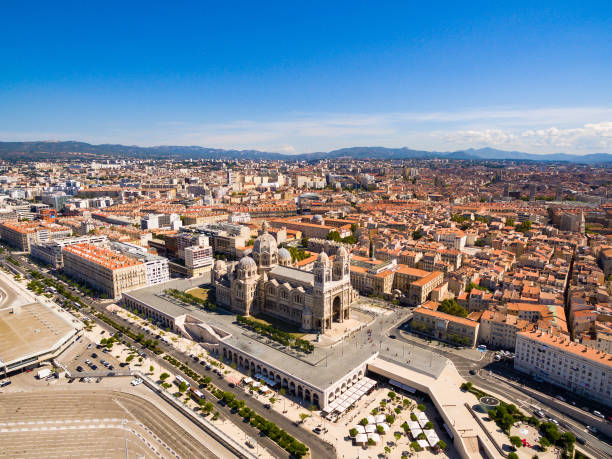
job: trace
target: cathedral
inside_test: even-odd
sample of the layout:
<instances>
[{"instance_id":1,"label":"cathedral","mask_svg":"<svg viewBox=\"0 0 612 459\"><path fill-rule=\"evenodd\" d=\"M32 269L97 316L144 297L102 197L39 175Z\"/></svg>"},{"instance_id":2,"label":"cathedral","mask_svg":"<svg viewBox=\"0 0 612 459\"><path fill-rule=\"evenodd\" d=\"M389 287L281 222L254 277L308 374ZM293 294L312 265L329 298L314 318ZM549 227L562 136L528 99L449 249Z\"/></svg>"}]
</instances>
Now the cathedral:
<instances>
[{"instance_id":1,"label":"cathedral","mask_svg":"<svg viewBox=\"0 0 612 459\"><path fill-rule=\"evenodd\" d=\"M251 256L245 256L238 262L229 265L219 259L216 263L213 272L213 279L217 303L241 315L254 315L261 314L271 316L298 326L302 331L325 333L332 328L334 322L342 322L349 318L350 310L349 306L357 299L358 293L351 287L350 276L349 255L345 248L339 249L332 264L325 252L321 252L311 272L295 268L291 256L286 248L278 249L275 238L268 231L268 224L264 221L262 234L255 240Z\"/></svg>"}]
</instances>

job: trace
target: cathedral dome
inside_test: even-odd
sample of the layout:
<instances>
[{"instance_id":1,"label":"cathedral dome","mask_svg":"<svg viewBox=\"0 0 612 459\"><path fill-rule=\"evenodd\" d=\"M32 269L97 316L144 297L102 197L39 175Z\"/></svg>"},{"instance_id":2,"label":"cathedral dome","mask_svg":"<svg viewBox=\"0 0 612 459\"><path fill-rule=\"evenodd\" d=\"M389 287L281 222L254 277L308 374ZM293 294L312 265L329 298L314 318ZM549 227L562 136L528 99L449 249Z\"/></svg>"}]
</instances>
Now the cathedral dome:
<instances>
[{"instance_id":1,"label":"cathedral dome","mask_svg":"<svg viewBox=\"0 0 612 459\"><path fill-rule=\"evenodd\" d=\"M341 246L336 253L336 257L339 258L348 258L348 253L345 247Z\"/></svg>"},{"instance_id":2,"label":"cathedral dome","mask_svg":"<svg viewBox=\"0 0 612 459\"><path fill-rule=\"evenodd\" d=\"M248 270L254 268L256 268L256 264L254 260L250 257L248 256L244 256L246 257L241 258L239 263L239 267L242 269Z\"/></svg>"},{"instance_id":3,"label":"cathedral dome","mask_svg":"<svg viewBox=\"0 0 612 459\"><path fill-rule=\"evenodd\" d=\"M328 265L329 263L329 258L327 254L323 251L319 254L319 255L316 261L316 264L321 265Z\"/></svg>"},{"instance_id":4,"label":"cathedral dome","mask_svg":"<svg viewBox=\"0 0 612 459\"><path fill-rule=\"evenodd\" d=\"M277 243L274 237L270 233L264 233L255 240L253 248L253 252L258 254L269 253L277 253L278 251L277 247Z\"/></svg>"}]
</instances>

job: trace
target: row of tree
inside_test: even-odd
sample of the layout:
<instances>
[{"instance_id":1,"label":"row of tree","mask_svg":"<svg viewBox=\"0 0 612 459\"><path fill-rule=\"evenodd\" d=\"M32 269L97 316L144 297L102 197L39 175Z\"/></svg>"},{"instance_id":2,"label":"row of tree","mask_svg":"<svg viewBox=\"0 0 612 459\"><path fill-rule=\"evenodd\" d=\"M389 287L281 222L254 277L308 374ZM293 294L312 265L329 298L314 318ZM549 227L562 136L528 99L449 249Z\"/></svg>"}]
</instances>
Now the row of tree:
<instances>
[{"instance_id":1,"label":"row of tree","mask_svg":"<svg viewBox=\"0 0 612 459\"><path fill-rule=\"evenodd\" d=\"M266 435L274 441L281 447L290 453L293 457L300 458L304 456L308 453L308 448L302 443L297 440L272 422L267 420L253 410L247 407L244 400L238 400L232 392L223 391L219 389L212 383L210 378L201 376L194 371L190 369L187 365L172 357L165 355L164 359L182 371L188 376L202 385L201 387L206 387L216 398L220 400L253 426L259 430L262 435ZM162 381L169 377L169 375L164 377ZM205 403L203 409L206 409L207 405Z\"/></svg>"},{"instance_id":2,"label":"row of tree","mask_svg":"<svg viewBox=\"0 0 612 459\"><path fill-rule=\"evenodd\" d=\"M203 309L214 310L216 309L216 304L209 298L203 299L183 291L175 289L166 289L165 293L179 300L190 304L195 305Z\"/></svg>"},{"instance_id":3,"label":"row of tree","mask_svg":"<svg viewBox=\"0 0 612 459\"><path fill-rule=\"evenodd\" d=\"M279 329L273 325L265 324L250 319L241 315L237 315L237 323L268 338L294 349L309 353L314 350L314 345L307 341L293 336L289 333Z\"/></svg>"}]
</instances>

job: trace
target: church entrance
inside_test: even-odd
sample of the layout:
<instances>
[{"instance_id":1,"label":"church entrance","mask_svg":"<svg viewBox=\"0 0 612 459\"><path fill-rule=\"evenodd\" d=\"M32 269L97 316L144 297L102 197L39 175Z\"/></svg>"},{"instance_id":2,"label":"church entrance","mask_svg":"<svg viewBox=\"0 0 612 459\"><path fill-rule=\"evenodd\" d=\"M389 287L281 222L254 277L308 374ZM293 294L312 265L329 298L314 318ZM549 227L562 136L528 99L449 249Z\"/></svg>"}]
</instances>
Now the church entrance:
<instances>
[{"instance_id":1,"label":"church entrance","mask_svg":"<svg viewBox=\"0 0 612 459\"><path fill-rule=\"evenodd\" d=\"M339 296L336 296L333 301L332 315L334 323L335 322L339 322L342 320L341 301Z\"/></svg>"}]
</instances>

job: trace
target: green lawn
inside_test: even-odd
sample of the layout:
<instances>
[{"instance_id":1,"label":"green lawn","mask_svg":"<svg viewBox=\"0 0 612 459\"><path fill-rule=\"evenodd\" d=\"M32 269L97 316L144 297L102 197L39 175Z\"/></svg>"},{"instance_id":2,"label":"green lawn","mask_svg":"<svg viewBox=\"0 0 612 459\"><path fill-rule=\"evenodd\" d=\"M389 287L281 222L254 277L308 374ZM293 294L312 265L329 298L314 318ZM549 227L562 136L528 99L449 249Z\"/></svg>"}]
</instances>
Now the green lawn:
<instances>
[{"instance_id":1,"label":"green lawn","mask_svg":"<svg viewBox=\"0 0 612 459\"><path fill-rule=\"evenodd\" d=\"M208 296L209 289L199 288L201 287L195 287L197 288L190 289L185 292L189 294L190 294L200 299L205 300L209 297Z\"/></svg>"}]
</instances>

